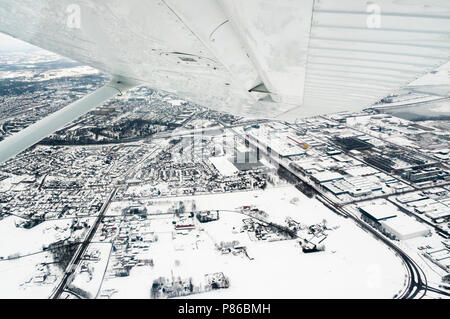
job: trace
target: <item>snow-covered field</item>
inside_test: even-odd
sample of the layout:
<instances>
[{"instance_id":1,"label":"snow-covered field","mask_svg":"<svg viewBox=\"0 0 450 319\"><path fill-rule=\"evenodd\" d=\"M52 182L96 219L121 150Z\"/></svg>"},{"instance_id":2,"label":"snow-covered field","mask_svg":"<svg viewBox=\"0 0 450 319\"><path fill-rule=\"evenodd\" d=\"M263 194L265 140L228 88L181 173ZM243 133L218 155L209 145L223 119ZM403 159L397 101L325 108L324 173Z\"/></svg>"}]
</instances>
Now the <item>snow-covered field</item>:
<instances>
[{"instance_id":1,"label":"snow-covered field","mask_svg":"<svg viewBox=\"0 0 450 319\"><path fill-rule=\"evenodd\" d=\"M207 298L391 298L403 289L405 281L405 270L399 258L380 242L348 220L334 214L316 200L308 198L291 186L257 191L226 194L216 194L173 199L177 201L196 199L197 210L225 210L220 212L220 220L204 224L196 223L196 229L187 234L176 234L173 240L173 227L171 218L152 219L152 228L157 234L159 241L150 245L149 254L154 261L154 267L145 266L133 268L128 277L109 278L103 282L102 290L117 289L112 298L149 298L152 282L160 276L170 277L193 278L194 283L201 283L207 273L222 272L230 278L230 288L189 296ZM269 214L269 220L283 224L287 215L304 224L321 223L325 218L329 228L334 228L325 241L326 251L304 255L296 239L272 242L251 240L247 233L239 232L243 219L249 217L233 211L244 205L254 205ZM237 240L242 245L246 246L250 259L243 255L223 255L215 249L216 242Z\"/></svg>"},{"instance_id":2,"label":"snow-covered field","mask_svg":"<svg viewBox=\"0 0 450 319\"><path fill-rule=\"evenodd\" d=\"M41 276L47 272L43 272L41 268L46 268L41 264L50 263L54 260L50 253L40 253L35 255L13 260L5 261L0 260L0 299L14 299L18 298L22 299L35 298L44 299L48 298L53 290L61 279L62 271L53 264L49 264L51 275L42 282Z\"/></svg>"},{"instance_id":3,"label":"snow-covered field","mask_svg":"<svg viewBox=\"0 0 450 319\"><path fill-rule=\"evenodd\" d=\"M23 255L42 251L43 247L60 240L67 239L70 235L69 227L71 223L71 220L48 221L40 224L30 229L20 228L15 226L16 223L24 220L14 216L9 216L0 221L0 257L6 258L11 255Z\"/></svg>"},{"instance_id":4,"label":"snow-covered field","mask_svg":"<svg viewBox=\"0 0 450 319\"><path fill-rule=\"evenodd\" d=\"M62 271L57 264L54 263L53 255L48 251L42 249L52 243L68 238L71 234L70 227L72 220L68 219L44 222L30 229L16 227L16 223L24 220L14 216L10 216L0 220L0 298L48 298L53 290L62 278ZM91 223L92 219L86 222Z\"/></svg>"},{"instance_id":5,"label":"snow-covered field","mask_svg":"<svg viewBox=\"0 0 450 319\"><path fill-rule=\"evenodd\" d=\"M86 253L86 254L93 255L99 260L84 260L77 269L75 275L74 280L69 284L69 289L76 291L80 290L84 294L90 298L94 298L96 297L103 279L104 274L107 266L111 249L111 243L95 243L90 245Z\"/></svg>"},{"instance_id":6,"label":"snow-covered field","mask_svg":"<svg viewBox=\"0 0 450 319\"><path fill-rule=\"evenodd\" d=\"M195 219L196 229L189 232L174 232L173 215L149 216L151 230L159 239L151 244L148 251L141 252L138 259L153 259L155 266L134 266L128 277L117 277L107 273L103 279L111 247L109 243L91 245L89 251L99 250L99 262L89 261L90 269L76 276L71 286L81 287L92 296L114 290L113 298L149 298L153 281L162 276L168 278L192 278L196 285L204 284L206 274L222 272L230 279L230 288L188 296L195 298L391 298L403 289L405 281L405 270L399 258L381 243L349 220L336 215L314 199L309 199L292 186L286 186L253 191L181 197L170 199L153 199L150 203L142 203L151 211L166 212L173 203L195 201L197 210L220 210L220 220L202 224ZM269 220L284 225L287 216L304 225L322 223L325 219L328 229L328 238L324 241L325 251L308 254L303 253L297 239L277 241L256 240L246 232L241 232L242 220L249 217L240 213L241 206L252 206L267 212ZM53 268L49 271L42 268L41 264L51 262L52 257L46 252L14 260L0 261L0 282L5 289L1 289L2 298L48 298L62 272ZM8 217L0 221L0 233L3 239L0 243L0 256L21 255L41 251L43 246L65 237L64 229L68 227L69 220L45 222L29 230L15 227L16 217ZM236 241L247 249L248 257L243 254L222 254L215 248L218 243ZM106 215L119 215L125 205L114 203ZM51 273L53 277L41 283L39 274Z\"/></svg>"}]
</instances>

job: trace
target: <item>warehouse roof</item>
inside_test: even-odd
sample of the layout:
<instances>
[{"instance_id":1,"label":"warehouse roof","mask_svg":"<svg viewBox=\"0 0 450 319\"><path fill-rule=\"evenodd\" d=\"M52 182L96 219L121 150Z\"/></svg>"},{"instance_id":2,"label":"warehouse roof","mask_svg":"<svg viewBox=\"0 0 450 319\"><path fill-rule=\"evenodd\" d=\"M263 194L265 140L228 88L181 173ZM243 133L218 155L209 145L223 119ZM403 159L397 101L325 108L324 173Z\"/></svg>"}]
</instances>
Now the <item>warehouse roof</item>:
<instances>
[{"instance_id":1,"label":"warehouse roof","mask_svg":"<svg viewBox=\"0 0 450 319\"><path fill-rule=\"evenodd\" d=\"M364 213L368 215L375 220L379 221L381 220L385 220L391 218L396 217L398 213L398 211L394 206L385 204L376 204L374 205L369 205L361 207L360 206L360 210Z\"/></svg>"},{"instance_id":2,"label":"warehouse roof","mask_svg":"<svg viewBox=\"0 0 450 319\"><path fill-rule=\"evenodd\" d=\"M322 172L314 174L311 176L315 179L320 183L321 183L334 180L342 179L343 177L342 175L336 172L332 172L326 171L324 172Z\"/></svg>"},{"instance_id":3,"label":"warehouse roof","mask_svg":"<svg viewBox=\"0 0 450 319\"><path fill-rule=\"evenodd\" d=\"M425 225L410 217L405 215L400 215L397 217L382 221L382 225L386 227L386 226L391 230L395 232L398 237L403 238L410 238L427 234L429 232L429 228Z\"/></svg>"}]
</instances>

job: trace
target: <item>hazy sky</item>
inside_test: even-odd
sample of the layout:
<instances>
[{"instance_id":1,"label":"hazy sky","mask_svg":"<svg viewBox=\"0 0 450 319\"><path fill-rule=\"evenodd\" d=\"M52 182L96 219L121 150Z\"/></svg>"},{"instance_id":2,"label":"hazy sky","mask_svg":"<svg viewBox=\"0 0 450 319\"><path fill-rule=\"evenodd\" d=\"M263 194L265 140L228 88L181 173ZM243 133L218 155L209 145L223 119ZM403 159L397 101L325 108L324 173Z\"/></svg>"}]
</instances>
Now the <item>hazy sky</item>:
<instances>
[{"instance_id":1,"label":"hazy sky","mask_svg":"<svg viewBox=\"0 0 450 319\"><path fill-rule=\"evenodd\" d=\"M35 48L35 47L29 44L2 33L0 31L0 51L20 51L27 50Z\"/></svg>"}]
</instances>

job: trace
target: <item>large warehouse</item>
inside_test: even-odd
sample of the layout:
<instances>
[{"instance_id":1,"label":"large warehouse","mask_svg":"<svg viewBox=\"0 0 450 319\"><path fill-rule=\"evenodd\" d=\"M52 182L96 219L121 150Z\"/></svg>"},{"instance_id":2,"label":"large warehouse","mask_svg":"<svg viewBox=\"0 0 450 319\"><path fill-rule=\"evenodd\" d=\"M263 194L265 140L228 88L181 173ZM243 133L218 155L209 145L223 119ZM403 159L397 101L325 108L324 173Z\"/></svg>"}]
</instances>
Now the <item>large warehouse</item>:
<instances>
[{"instance_id":1,"label":"large warehouse","mask_svg":"<svg viewBox=\"0 0 450 319\"><path fill-rule=\"evenodd\" d=\"M390 219L396 217L399 213L395 206L384 204L375 204L373 205L369 205L361 207L360 208L363 217L365 217L365 220L374 222L376 225L380 225L380 222L384 220Z\"/></svg>"},{"instance_id":2,"label":"large warehouse","mask_svg":"<svg viewBox=\"0 0 450 319\"><path fill-rule=\"evenodd\" d=\"M404 240L427 235L430 233L430 229L425 225L410 217L406 215L398 215L397 217L381 221L381 226L384 230L386 232L392 235L397 239Z\"/></svg>"},{"instance_id":3,"label":"large warehouse","mask_svg":"<svg viewBox=\"0 0 450 319\"><path fill-rule=\"evenodd\" d=\"M406 215L400 211L392 204L375 204L373 205L368 205L360 208L363 220L369 223L391 237L401 240L404 240L421 236L425 236L430 233L430 229L426 226L413 218Z\"/></svg>"}]
</instances>

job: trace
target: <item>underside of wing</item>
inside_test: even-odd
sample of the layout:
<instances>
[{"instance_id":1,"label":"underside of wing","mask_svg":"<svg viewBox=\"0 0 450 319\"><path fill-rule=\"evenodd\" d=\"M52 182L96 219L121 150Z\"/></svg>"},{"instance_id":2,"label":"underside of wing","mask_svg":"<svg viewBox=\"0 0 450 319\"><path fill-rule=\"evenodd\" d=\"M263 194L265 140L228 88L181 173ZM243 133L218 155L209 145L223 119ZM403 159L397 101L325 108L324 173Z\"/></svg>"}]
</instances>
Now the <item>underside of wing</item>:
<instances>
[{"instance_id":1,"label":"underside of wing","mask_svg":"<svg viewBox=\"0 0 450 319\"><path fill-rule=\"evenodd\" d=\"M0 31L35 45L94 67L104 72L176 94L186 99L217 110L250 117L288 119L344 111L360 110L450 60L450 5L447 1L429 0L418 1L396 0L363 1L353 0L276 0L126 0L97 1L93 0L1 0L0 5Z\"/></svg>"},{"instance_id":2,"label":"underside of wing","mask_svg":"<svg viewBox=\"0 0 450 319\"><path fill-rule=\"evenodd\" d=\"M450 58L450 2L438 0L411 1L407 0L354 1L350 0L333 1L329 0L315 1L309 41L303 107L286 116L322 114L332 112L359 110L371 106L382 98L407 85L422 76L448 62Z\"/></svg>"}]
</instances>

